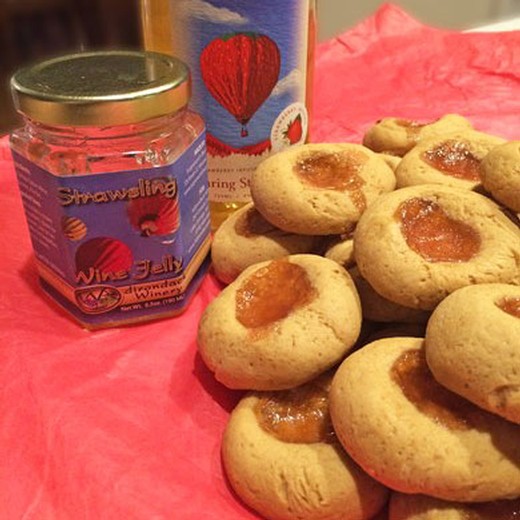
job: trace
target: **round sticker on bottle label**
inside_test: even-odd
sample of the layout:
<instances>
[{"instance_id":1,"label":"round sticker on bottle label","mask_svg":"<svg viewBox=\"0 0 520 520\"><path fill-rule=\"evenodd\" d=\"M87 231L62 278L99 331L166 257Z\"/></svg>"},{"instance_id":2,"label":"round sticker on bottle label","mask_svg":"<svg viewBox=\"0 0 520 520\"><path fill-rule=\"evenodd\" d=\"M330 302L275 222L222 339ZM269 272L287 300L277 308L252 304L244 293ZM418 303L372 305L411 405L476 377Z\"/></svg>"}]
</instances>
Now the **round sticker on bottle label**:
<instances>
[{"instance_id":1,"label":"round sticker on bottle label","mask_svg":"<svg viewBox=\"0 0 520 520\"><path fill-rule=\"evenodd\" d=\"M308 113L304 103L298 102L290 105L282 111L274 122L271 132L272 152L278 152L291 146L296 145L304 144L306 140L308 131Z\"/></svg>"}]
</instances>

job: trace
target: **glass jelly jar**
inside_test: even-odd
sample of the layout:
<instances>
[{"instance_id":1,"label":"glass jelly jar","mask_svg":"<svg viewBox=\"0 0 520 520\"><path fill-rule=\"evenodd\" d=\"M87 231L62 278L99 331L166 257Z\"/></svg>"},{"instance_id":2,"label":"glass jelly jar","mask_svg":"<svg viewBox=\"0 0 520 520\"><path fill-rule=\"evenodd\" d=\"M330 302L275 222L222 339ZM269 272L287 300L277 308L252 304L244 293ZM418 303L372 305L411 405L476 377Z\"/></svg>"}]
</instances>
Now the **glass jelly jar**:
<instances>
[{"instance_id":1,"label":"glass jelly jar","mask_svg":"<svg viewBox=\"0 0 520 520\"><path fill-rule=\"evenodd\" d=\"M210 238L205 137L205 126L200 116L188 108L191 90L189 70L184 63L172 57L154 53L111 51L71 55L47 61L16 73L12 80L13 97L18 111L23 114L25 125L11 134L11 147L42 288L87 328L98 328L177 314L185 310L207 268Z\"/></svg>"}]
</instances>

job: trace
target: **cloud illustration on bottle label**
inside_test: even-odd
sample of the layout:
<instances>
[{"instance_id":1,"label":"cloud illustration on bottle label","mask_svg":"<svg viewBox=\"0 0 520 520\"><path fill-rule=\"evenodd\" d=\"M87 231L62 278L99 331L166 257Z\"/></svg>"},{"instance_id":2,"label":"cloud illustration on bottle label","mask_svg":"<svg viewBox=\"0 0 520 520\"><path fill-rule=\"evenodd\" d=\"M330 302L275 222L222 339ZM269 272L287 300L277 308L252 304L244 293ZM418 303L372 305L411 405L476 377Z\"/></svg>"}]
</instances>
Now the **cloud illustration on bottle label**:
<instances>
[{"instance_id":1,"label":"cloud illustration on bottle label","mask_svg":"<svg viewBox=\"0 0 520 520\"><path fill-rule=\"evenodd\" d=\"M298 90L302 88L303 83L302 78L303 77L302 72L298 69L293 69L292 71L279 81L273 90L272 95L277 97L286 93L293 93Z\"/></svg>"},{"instance_id":2,"label":"cloud illustration on bottle label","mask_svg":"<svg viewBox=\"0 0 520 520\"><path fill-rule=\"evenodd\" d=\"M210 3L202 0L183 0L180 6L180 10L183 15L193 17L202 20L208 21L215 23L242 25L249 23L248 19L240 14L227 8L217 7Z\"/></svg>"}]
</instances>

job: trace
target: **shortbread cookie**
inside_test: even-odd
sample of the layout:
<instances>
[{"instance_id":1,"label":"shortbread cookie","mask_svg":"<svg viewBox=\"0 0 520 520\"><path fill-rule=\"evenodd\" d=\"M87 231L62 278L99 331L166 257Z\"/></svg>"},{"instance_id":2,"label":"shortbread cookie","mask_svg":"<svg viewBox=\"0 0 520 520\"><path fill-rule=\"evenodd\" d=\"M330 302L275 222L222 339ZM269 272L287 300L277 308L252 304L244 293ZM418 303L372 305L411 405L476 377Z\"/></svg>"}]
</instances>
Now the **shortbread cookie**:
<instances>
[{"instance_id":1,"label":"shortbread cookie","mask_svg":"<svg viewBox=\"0 0 520 520\"><path fill-rule=\"evenodd\" d=\"M360 333L361 311L358 294L348 273L333 261L316 255L293 255L282 259L256 264L247 269L209 304L201 319L198 336L199 349L203 359L219 381L231 389L274 390L291 388L309 381L339 362L354 345Z\"/></svg>"},{"instance_id":2,"label":"shortbread cookie","mask_svg":"<svg viewBox=\"0 0 520 520\"><path fill-rule=\"evenodd\" d=\"M343 266L346 269L355 266L354 249L354 243L353 238L354 228L350 233L348 233L333 237L329 242L325 244L325 249L323 256L332 260Z\"/></svg>"},{"instance_id":3,"label":"shortbread cookie","mask_svg":"<svg viewBox=\"0 0 520 520\"><path fill-rule=\"evenodd\" d=\"M447 133L462 130L468 130L472 129L471 123L462 116L454 114L449 114L443 116L437 120L432 122L420 123L416 121L393 117L384 118L379 121L367 131L363 139L363 144L367 147L377 152L387 153L398 156L403 156L419 142L430 137L441 136Z\"/></svg>"},{"instance_id":4,"label":"shortbread cookie","mask_svg":"<svg viewBox=\"0 0 520 520\"><path fill-rule=\"evenodd\" d=\"M460 287L477 283L520 283L520 230L506 217L495 203L483 196L470 191L439 185L422 185L401 189L381 197L365 212L357 226L354 236L354 252L357 266L361 274L378 293L387 299L408 307L431 310L446 296Z\"/></svg>"},{"instance_id":5,"label":"shortbread cookie","mask_svg":"<svg viewBox=\"0 0 520 520\"><path fill-rule=\"evenodd\" d=\"M223 438L222 457L226 473L233 488L246 504L269 520L320 520L369 520L384 506L389 491L366 474L348 457L335 438L328 410L328 388L331 378L321 378L301 387L291 390L250 395L241 400L232 413Z\"/></svg>"},{"instance_id":6,"label":"shortbread cookie","mask_svg":"<svg viewBox=\"0 0 520 520\"><path fill-rule=\"evenodd\" d=\"M465 504L445 501L422 495L411 495L399 493L392 493L390 503L390 512L388 520L515 520L520 518L520 499L470 504Z\"/></svg>"},{"instance_id":7,"label":"shortbread cookie","mask_svg":"<svg viewBox=\"0 0 520 520\"><path fill-rule=\"evenodd\" d=\"M483 284L463 288L448 296L434 311L428 323L426 338L426 356L428 364L435 378L444 386L483 408L516 423L520 423L520 287L506 284Z\"/></svg>"},{"instance_id":8,"label":"shortbread cookie","mask_svg":"<svg viewBox=\"0 0 520 520\"><path fill-rule=\"evenodd\" d=\"M368 473L388 487L401 492L424 494L447 500L473 502L515 498L520 496L520 427L481 409L439 385L428 370L423 349L424 340L416 338L390 338L374 342L353 353L341 364L334 377L330 392L330 412L336 434L349 455Z\"/></svg>"},{"instance_id":9,"label":"shortbread cookie","mask_svg":"<svg viewBox=\"0 0 520 520\"><path fill-rule=\"evenodd\" d=\"M494 148L483 160L481 166L481 171L482 183L485 189L489 191L495 199L517 213L520 213L520 141L513 141Z\"/></svg>"},{"instance_id":10,"label":"shortbread cookie","mask_svg":"<svg viewBox=\"0 0 520 520\"><path fill-rule=\"evenodd\" d=\"M362 278L357 267L349 268L349 272L357 288L361 303L362 308L363 318L369 320L377 322L394 323L426 323L430 314L429 312L402 306L387 299L378 294L366 280Z\"/></svg>"},{"instance_id":11,"label":"shortbread cookie","mask_svg":"<svg viewBox=\"0 0 520 520\"><path fill-rule=\"evenodd\" d=\"M225 283L230 283L246 268L256 263L278 258L292 254L314 252L322 242L322 238L308 235L297 235L277 229L265 220L254 207L253 203L249 203L234 213L219 227L214 236L211 250L212 264L216 276Z\"/></svg>"},{"instance_id":12,"label":"shortbread cookie","mask_svg":"<svg viewBox=\"0 0 520 520\"><path fill-rule=\"evenodd\" d=\"M268 158L260 164L253 174L251 182L251 194L257 210L273 225L288 232L312 235L329 235L346 233L370 204L381 194L393 190L395 186L395 176L390 167L376 154L361 145L353 144L309 144L290 148Z\"/></svg>"},{"instance_id":13,"label":"shortbread cookie","mask_svg":"<svg viewBox=\"0 0 520 520\"><path fill-rule=\"evenodd\" d=\"M480 171L482 159L492 150L506 141L502 138L471 130L467 131L457 132L426 139L416 146L403 158L395 171L398 187L403 187L424 184L439 184L468 189L477 189L481 184Z\"/></svg>"},{"instance_id":14,"label":"shortbread cookie","mask_svg":"<svg viewBox=\"0 0 520 520\"><path fill-rule=\"evenodd\" d=\"M395 172L397 168L401 161L401 157L394 155L393 155L386 153L378 153L378 156L382 158L389 167Z\"/></svg>"}]
</instances>

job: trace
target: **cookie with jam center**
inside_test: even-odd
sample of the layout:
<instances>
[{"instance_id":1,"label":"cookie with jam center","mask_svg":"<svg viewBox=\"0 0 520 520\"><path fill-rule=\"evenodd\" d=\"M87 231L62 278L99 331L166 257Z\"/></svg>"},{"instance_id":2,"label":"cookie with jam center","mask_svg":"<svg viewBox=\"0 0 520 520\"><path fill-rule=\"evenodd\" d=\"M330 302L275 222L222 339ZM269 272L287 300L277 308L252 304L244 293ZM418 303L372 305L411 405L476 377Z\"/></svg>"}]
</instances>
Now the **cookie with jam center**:
<instances>
[{"instance_id":1,"label":"cookie with jam center","mask_svg":"<svg viewBox=\"0 0 520 520\"><path fill-rule=\"evenodd\" d=\"M434 311L428 323L426 337L426 358L431 371L439 383L479 406L520 425L520 286L504 284L480 284L459 289L447 297Z\"/></svg>"},{"instance_id":2,"label":"cookie with jam center","mask_svg":"<svg viewBox=\"0 0 520 520\"><path fill-rule=\"evenodd\" d=\"M232 413L223 437L222 456L225 471L235 492L249 506L269 520L319 519L336 520L369 520L382 508L388 498L388 490L365 473L348 457L335 437L328 409L328 391L331 376L327 375L295 389L278 392L252 394L242 399Z\"/></svg>"},{"instance_id":3,"label":"cookie with jam center","mask_svg":"<svg viewBox=\"0 0 520 520\"><path fill-rule=\"evenodd\" d=\"M422 310L403 306L389 300L379 295L367 281L360 275L359 270L355 267L351 267L349 272L355 284L359 294L363 313L363 318L371 321L385 323L398 323L403 324L407 323L414 324L425 324L428 320L430 313Z\"/></svg>"},{"instance_id":4,"label":"cookie with jam center","mask_svg":"<svg viewBox=\"0 0 520 520\"><path fill-rule=\"evenodd\" d=\"M516 498L520 496L520 427L478 407L437 383L427 366L423 346L425 340L418 338L389 338L376 341L351 354L340 366L334 376L330 392L330 411L334 429L345 450L366 472L391 489L405 493L424 494L449 501L478 502Z\"/></svg>"},{"instance_id":5,"label":"cookie with jam center","mask_svg":"<svg viewBox=\"0 0 520 520\"><path fill-rule=\"evenodd\" d=\"M472 126L470 122L462 116L455 114L447 114L434 121L422 122L406 119L394 117L387 117L382 119L368 129L363 138L363 144L374 151L402 157L421 141L430 137L441 136L447 133L464 130L471 130Z\"/></svg>"},{"instance_id":6,"label":"cookie with jam center","mask_svg":"<svg viewBox=\"0 0 520 520\"><path fill-rule=\"evenodd\" d=\"M395 173L396 170L401 161L401 157L387 153L378 153L378 156L384 160L385 162L392 170Z\"/></svg>"},{"instance_id":7,"label":"cookie with jam center","mask_svg":"<svg viewBox=\"0 0 520 520\"><path fill-rule=\"evenodd\" d=\"M223 282L229 284L244 270L253 264L293 254L310 253L318 249L323 239L319 237L308 235L298 235L286 232L274 227L262 217L255 208L253 203L249 203L229 216L217 230L213 238L211 250L212 265L216 276Z\"/></svg>"},{"instance_id":8,"label":"cookie with jam center","mask_svg":"<svg viewBox=\"0 0 520 520\"><path fill-rule=\"evenodd\" d=\"M354 254L359 271L377 293L389 300L407 307L431 310L444 298L458 288L478 283L520 283L520 230L501 210L494 202L483 196L470 191L441 185L421 185L401 189L380 197L362 216L354 234Z\"/></svg>"},{"instance_id":9,"label":"cookie with jam center","mask_svg":"<svg viewBox=\"0 0 520 520\"><path fill-rule=\"evenodd\" d=\"M467 504L445 501L422 495L412 495L392 492L389 506L390 510L388 520L517 520L520 516L520 499Z\"/></svg>"},{"instance_id":10,"label":"cookie with jam center","mask_svg":"<svg viewBox=\"0 0 520 520\"><path fill-rule=\"evenodd\" d=\"M255 206L265 219L277 228L294 233L312 235L330 235L347 233L365 210L380 194L392 191L395 187L395 176L391 168L376 154L363 146L355 144L309 144L290 148L268 158L260 164L252 175L251 184L251 193Z\"/></svg>"},{"instance_id":11,"label":"cookie with jam center","mask_svg":"<svg viewBox=\"0 0 520 520\"><path fill-rule=\"evenodd\" d=\"M361 329L361 311L358 294L348 273L333 261L316 255L292 255L284 258L253 265L247 269L209 304L200 321L198 333L198 346L202 358L218 380L231 389L276 390L291 388L310 381L337 363L353 348Z\"/></svg>"},{"instance_id":12,"label":"cookie with jam center","mask_svg":"<svg viewBox=\"0 0 520 520\"><path fill-rule=\"evenodd\" d=\"M513 141L497 147L490 151L484 158L481 165L481 173L482 183L485 189L490 192L493 198L515 212L520 214L520 141Z\"/></svg>"},{"instance_id":13,"label":"cookie with jam center","mask_svg":"<svg viewBox=\"0 0 520 520\"><path fill-rule=\"evenodd\" d=\"M500 145L506 142L503 138L475 131L461 131L425 139L404 156L395 171L398 188L423 184L439 184L472 190L481 186L481 162L487 154Z\"/></svg>"},{"instance_id":14,"label":"cookie with jam center","mask_svg":"<svg viewBox=\"0 0 520 520\"><path fill-rule=\"evenodd\" d=\"M323 256L336 262L347 269L355 265L353 236L355 227L353 227L351 231L342 235L332 236L326 240L323 246Z\"/></svg>"}]
</instances>

